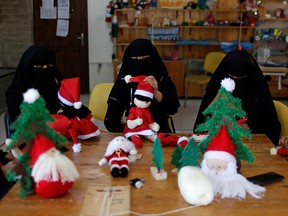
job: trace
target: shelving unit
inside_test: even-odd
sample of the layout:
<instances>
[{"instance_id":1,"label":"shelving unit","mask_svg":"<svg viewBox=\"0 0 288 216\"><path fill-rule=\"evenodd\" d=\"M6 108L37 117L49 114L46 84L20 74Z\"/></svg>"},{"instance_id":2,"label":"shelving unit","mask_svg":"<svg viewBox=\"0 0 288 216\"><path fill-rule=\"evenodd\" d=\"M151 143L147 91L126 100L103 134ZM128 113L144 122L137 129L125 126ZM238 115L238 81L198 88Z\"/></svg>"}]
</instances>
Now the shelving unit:
<instances>
[{"instance_id":1,"label":"shelving unit","mask_svg":"<svg viewBox=\"0 0 288 216\"><path fill-rule=\"evenodd\" d=\"M240 31L240 23L239 21L240 15L247 11L239 8L232 7L233 1L222 0L218 0L216 7L210 10L168 8L147 9L138 11L129 8L116 10L116 14L118 21L118 36L114 42L116 59L114 61L114 69L120 63L123 56L124 51L131 41L137 38L143 38L152 37L152 41L162 58L170 60L175 53L183 66L177 68L173 66L173 61L166 65L169 73L177 88L179 96L184 96L185 59L204 59L207 53L214 51L223 51L220 46L220 42L238 42ZM158 32L171 30L173 27L177 33L177 39L169 40L159 40L153 39L153 32L157 30ZM253 38L255 26L242 26L241 31L241 41L249 42ZM207 20L207 16L212 16L215 21L223 21L215 25L203 25L203 20ZM195 97L201 97L198 87L193 88L192 86L188 96ZM163 26L164 18L169 18L171 24L168 26ZM152 34L147 36L147 30L151 30ZM114 71L114 76L118 75Z\"/></svg>"},{"instance_id":2,"label":"shelving unit","mask_svg":"<svg viewBox=\"0 0 288 216\"><path fill-rule=\"evenodd\" d=\"M267 13L271 15L271 18L261 16L258 20L258 25L255 31L255 35L254 50L258 63L262 63L261 62L263 58L259 57L258 49L269 49L270 53L268 61L272 61L279 64L283 63L284 65L278 68L262 68L263 74L271 76L271 81L268 81L271 93L273 98L288 98L288 87L281 85L281 79L286 78L288 73L286 72L288 71L285 67L285 63L287 64L287 50L288 46L285 40L288 34L288 15L281 17L274 16L276 10L284 9L283 1L269 0L262 0L261 7L263 7ZM282 32L282 35L276 36L277 31L278 33ZM288 1L286 6L288 8ZM255 38L258 37L258 39Z\"/></svg>"}]
</instances>

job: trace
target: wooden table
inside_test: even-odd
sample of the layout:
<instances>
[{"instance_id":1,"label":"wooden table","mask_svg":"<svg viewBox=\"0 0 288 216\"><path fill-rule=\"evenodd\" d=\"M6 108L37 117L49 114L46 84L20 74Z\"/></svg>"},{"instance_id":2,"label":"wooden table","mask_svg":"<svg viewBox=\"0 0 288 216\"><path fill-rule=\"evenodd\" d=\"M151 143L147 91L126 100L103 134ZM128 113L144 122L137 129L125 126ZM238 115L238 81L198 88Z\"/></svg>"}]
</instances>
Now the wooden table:
<instances>
[{"instance_id":1,"label":"wooden table","mask_svg":"<svg viewBox=\"0 0 288 216\"><path fill-rule=\"evenodd\" d=\"M131 186L131 210L143 214L157 214L192 206L185 202L179 192L177 181L177 175L170 171L175 167L170 164L171 157L174 147L163 147L164 158L164 168L168 173L168 179L156 181L150 174L150 167L155 165L152 162L152 143L146 140L143 147L138 152L143 154L142 160L130 165L130 171L127 178L112 178L108 166L99 167L98 162L106 150L106 145L116 134L102 133L100 137L88 141L82 142L83 146L82 152L78 153L74 153L71 149L67 154L75 163L81 176L72 189L65 195L61 197L53 199L43 199L36 195L29 196L24 199L18 197L19 188L18 183L0 202L0 211L2 216L7 215L38 215L42 216L49 215L81 215L82 207L87 189L90 186L104 185L109 186L120 186L129 185L129 180L136 178L144 178L144 186L138 189ZM286 215L288 202L288 164L285 158L280 156L270 156L269 151L273 145L265 135L254 135L253 141L245 140L244 141L254 154L256 161L254 164L242 163L241 173L246 177L270 171L276 172L286 177L283 181L267 185L264 198L260 199L256 199L247 194L246 200L230 199L222 199L218 196L210 205L192 208L168 215L237 215L241 216L246 215L260 216L267 215Z\"/></svg>"},{"instance_id":2,"label":"wooden table","mask_svg":"<svg viewBox=\"0 0 288 216\"><path fill-rule=\"evenodd\" d=\"M262 67L260 66L261 69L264 75L277 76L278 76L278 90L281 90L282 89L282 85L281 80L282 82L282 77L286 77L287 73L288 73L288 69L283 67L278 67L280 68L274 67Z\"/></svg>"}]
</instances>

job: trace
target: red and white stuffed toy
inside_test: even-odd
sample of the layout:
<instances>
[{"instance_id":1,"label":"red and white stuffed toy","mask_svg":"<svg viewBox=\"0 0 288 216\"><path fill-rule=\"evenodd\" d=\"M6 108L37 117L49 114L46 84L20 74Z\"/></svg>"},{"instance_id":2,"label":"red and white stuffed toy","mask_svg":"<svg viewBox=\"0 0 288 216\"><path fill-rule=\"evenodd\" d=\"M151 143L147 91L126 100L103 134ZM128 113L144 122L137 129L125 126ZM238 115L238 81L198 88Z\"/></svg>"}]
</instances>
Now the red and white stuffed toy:
<instances>
[{"instance_id":1,"label":"red and white stuffed toy","mask_svg":"<svg viewBox=\"0 0 288 216\"><path fill-rule=\"evenodd\" d=\"M35 184L35 190L38 195L42 197L47 198L57 197L62 195L69 191L75 181L79 178L79 174L73 162L58 150L56 148L55 144L44 136L42 135L37 135L34 140L31 148L30 153L32 170L31 175L33 177Z\"/></svg>"},{"instance_id":2,"label":"red and white stuffed toy","mask_svg":"<svg viewBox=\"0 0 288 216\"><path fill-rule=\"evenodd\" d=\"M218 133L211 141L208 146L205 153L201 164L201 168L210 178L213 185L214 193L221 196L221 198L237 198L244 199L246 196L246 192L252 196L256 198L262 198L265 188L257 185L250 182L243 176L237 172L237 161L236 161L234 145L229 135L225 126L222 126Z\"/></svg>"},{"instance_id":3,"label":"red and white stuffed toy","mask_svg":"<svg viewBox=\"0 0 288 216\"><path fill-rule=\"evenodd\" d=\"M74 143L73 150L77 152L81 151L81 144L76 140L79 139L83 140L100 135L100 131L92 114L90 110L85 106L84 106L80 100L80 81L79 77L62 80L60 88L58 92L58 97L62 105L62 109L58 113L53 115L56 120L52 125L53 128L67 138L72 139Z\"/></svg>"},{"instance_id":4,"label":"red and white stuffed toy","mask_svg":"<svg viewBox=\"0 0 288 216\"><path fill-rule=\"evenodd\" d=\"M157 133L160 128L159 124L154 121L150 112L148 108L151 104L151 102L154 96L153 88L143 80L147 77L143 75L141 76L131 77L130 75L126 75L125 78L126 83L133 82L137 82L138 84L137 88L133 96L133 102L135 106L132 106L129 111L127 123L124 129L124 133L125 137L132 140L133 144L137 147L142 147L142 143L141 136L143 136L148 139L154 142L157 137Z\"/></svg>"},{"instance_id":5,"label":"red and white stuffed toy","mask_svg":"<svg viewBox=\"0 0 288 216\"><path fill-rule=\"evenodd\" d=\"M136 156L137 152L137 151L133 143L128 140L123 136L120 136L116 137L111 141L109 143L103 158L97 163L101 166L108 162L110 166L111 174L114 177L127 177L129 170L129 166L130 162L129 155L131 155Z\"/></svg>"}]
</instances>

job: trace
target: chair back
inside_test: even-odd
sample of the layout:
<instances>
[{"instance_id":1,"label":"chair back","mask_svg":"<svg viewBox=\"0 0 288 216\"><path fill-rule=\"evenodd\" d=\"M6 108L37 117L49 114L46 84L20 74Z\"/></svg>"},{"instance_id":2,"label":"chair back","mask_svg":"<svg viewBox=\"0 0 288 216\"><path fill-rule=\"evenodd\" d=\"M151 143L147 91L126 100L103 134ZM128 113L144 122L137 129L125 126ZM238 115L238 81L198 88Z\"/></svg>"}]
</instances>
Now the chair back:
<instances>
[{"instance_id":1,"label":"chair back","mask_svg":"<svg viewBox=\"0 0 288 216\"><path fill-rule=\"evenodd\" d=\"M273 100L276 110L278 118L281 124L281 136L284 135L288 135L288 107L286 105L279 101Z\"/></svg>"},{"instance_id":2,"label":"chair back","mask_svg":"<svg viewBox=\"0 0 288 216\"><path fill-rule=\"evenodd\" d=\"M95 85L90 94L89 102L88 107L91 110L93 117L99 120L104 121L104 120L108 106L107 101L111 90L113 86L113 83L101 83Z\"/></svg>"},{"instance_id":3,"label":"chair back","mask_svg":"<svg viewBox=\"0 0 288 216\"><path fill-rule=\"evenodd\" d=\"M204 62L204 66L203 64L204 71L209 72L207 73L213 74L220 63L225 56L226 54L223 52L209 52L206 56Z\"/></svg>"}]
</instances>

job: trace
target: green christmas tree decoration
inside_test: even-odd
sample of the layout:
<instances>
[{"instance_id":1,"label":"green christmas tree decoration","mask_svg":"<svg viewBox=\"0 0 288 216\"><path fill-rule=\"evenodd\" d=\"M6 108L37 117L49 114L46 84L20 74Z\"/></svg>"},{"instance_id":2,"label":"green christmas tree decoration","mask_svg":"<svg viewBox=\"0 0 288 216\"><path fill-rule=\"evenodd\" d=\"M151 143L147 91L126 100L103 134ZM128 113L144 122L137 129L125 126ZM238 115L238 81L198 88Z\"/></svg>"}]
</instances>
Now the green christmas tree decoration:
<instances>
[{"instance_id":1,"label":"green christmas tree decoration","mask_svg":"<svg viewBox=\"0 0 288 216\"><path fill-rule=\"evenodd\" d=\"M159 138L157 137L154 142L153 144L153 148L152 152L154 156L152 160L157 168L158 170L159 173L162 168L163 170L163 164L164 160L163 159L163 155L162 146Z\"/></svg>"},{"instance_id":2,"label":"green christmas tree decoration","mask_svg":"<svg viewBox=\"0 0 288 216\"><path fill-rule=\"evenodd\" d=\"M247 146L242 142L242 137L245 137L251 139L252 135L251 130L247 127L243 126L243 124L239 122L246 118L247 114L242 108L242 101L238 98L233 96L232 93L235 87L235 83L231 78L227 78L221 81L221 87L218 92L216 96L210 105L203 111L203 115L206 117L204 123L198 125L195 131L198 132L209 132L208 137L202 141L199 145L202 153L205 152L207 147L211 141L219 131L222 125L226 126L228 133L232 140L235 145L235 149L236 159L240 160L244 160L248 162L253 163L254 161L254 157Z\"/></svg>"},{"instance_id":3,"label":"green christmas tree decoration","mask_svg":"<svg viewBox=\"0 0 288 216\"><path fill-rule=\"evenodd\" d=\"M182 152L180 161L179 162L181 166L180 168L184 167L185 166L193 166L200 167L200 162L198 162L202 160L202 155L199 147L196 141L192 138L191 138L186 146Z\"/></svg>"},{"instance_id":4,"label":"green christmas tree decoration","mask_svg":"<svg viewBox=\"0 0 288 216\"><path fill-rule=\"evenodd\" d=\"M183 151L181 146L179 144L174 150L172 153L171 163L170 161L170 163L175 166L176 166L177 169L180 170L181 166L180 160L182 155L182 151Z\"/></svg>"},{"instance_id":5,"label":"green christmas tree decoration","mask_svg":"<svg viewBox=\"0 0 288 216\"><path fill-rule=\"evenodd\" d=\"M68 141L67 139L57 132L50 127L47 123L49 122L53 122L54 120L47 109L46 106L45 100L40 96L38 91L34 89L29 89L24 95L24 100L20 106L20 114L17 118L11 125L11 127L14 131L12 135L12 142L6 147L8 151L9 150L16 148L21 144L26 143L27 147L25 148L27 149L31 148L29 146L33 141L37 134L42 134L53 142L54 142L58 149L61 149ZM20 183L21 188L20 197L24 197L28 194L33 190L33 184L31 180L31 174L30 159L29 152L24 152L17 157L18 162L17 167L15 170L19 169L26 174L22 176ZM13 169L8 172L8 180L12 181L16 180L17 176Z\"/></svg>"}]
</instances>

